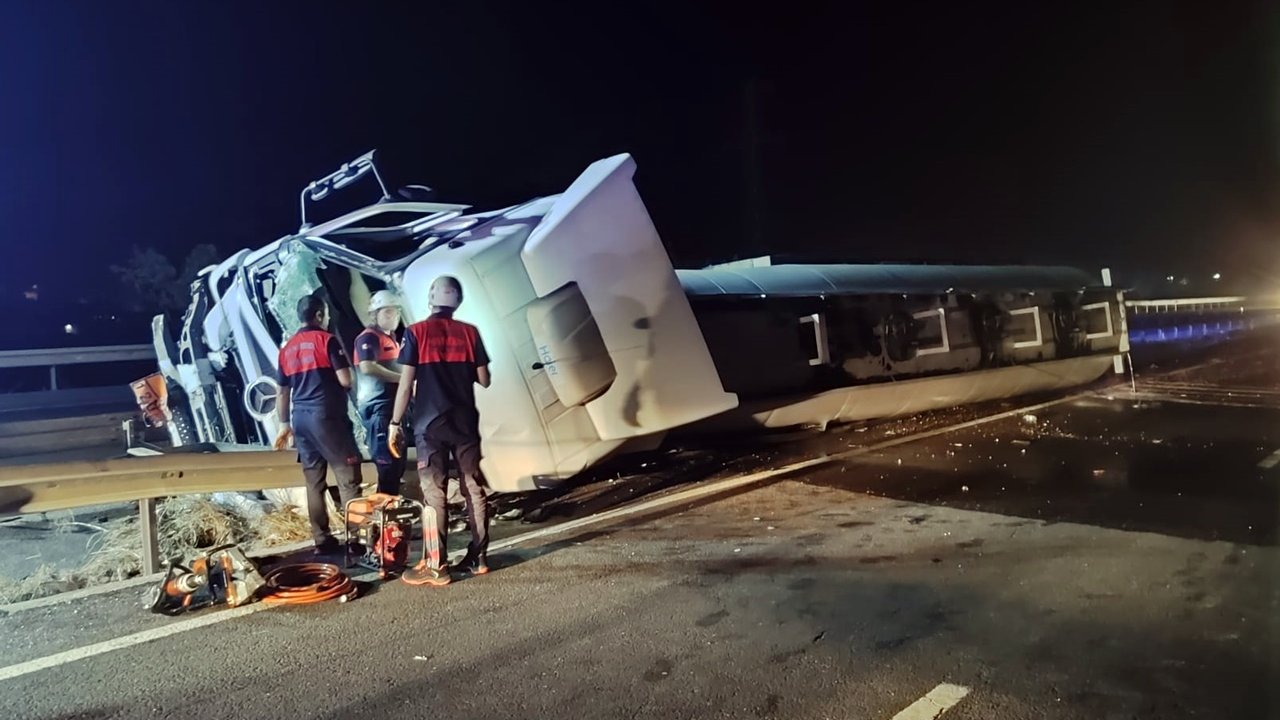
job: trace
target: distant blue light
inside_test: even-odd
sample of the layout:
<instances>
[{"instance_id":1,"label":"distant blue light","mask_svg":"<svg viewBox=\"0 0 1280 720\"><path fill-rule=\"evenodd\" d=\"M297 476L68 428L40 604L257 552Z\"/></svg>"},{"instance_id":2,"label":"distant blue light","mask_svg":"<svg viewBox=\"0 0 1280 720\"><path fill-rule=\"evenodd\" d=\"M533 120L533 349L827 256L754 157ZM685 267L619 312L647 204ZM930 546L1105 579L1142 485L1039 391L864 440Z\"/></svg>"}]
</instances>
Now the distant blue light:
<instances>
[{"instance_id":1,"label":"distant blue light","mask_svg":"<svg viewBox=\"0 0 1280 720\"><path fill-rule=\"evenodd\" d=\"M1227 321L1217 321L1210 323L1191 323L1166 327L1130 330L1130 342L1136 344L1189 341L1224 336L1250 326L1244 319Z\"/></svg>"}]
</instances>

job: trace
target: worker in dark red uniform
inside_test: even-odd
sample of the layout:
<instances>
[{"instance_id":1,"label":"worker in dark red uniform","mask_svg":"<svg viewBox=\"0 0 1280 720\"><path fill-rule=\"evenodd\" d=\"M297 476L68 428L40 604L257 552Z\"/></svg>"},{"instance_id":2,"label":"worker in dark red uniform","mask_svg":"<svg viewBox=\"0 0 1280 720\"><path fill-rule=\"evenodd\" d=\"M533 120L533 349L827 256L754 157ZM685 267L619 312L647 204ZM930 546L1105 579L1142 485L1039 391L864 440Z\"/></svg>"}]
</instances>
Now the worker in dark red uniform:
<instances>
[{"instance_id":1,"label":"worker in dark red uniform","mask_svg":"<svg viewBox=\"0 0 1280 720\"><path fill-rule=\"evenodd\" d=\"M378 474L377 492L393 495L399 494L405 463L403 453L393 453L389 441L389 427L400 377L399 353L401 347L394 334L401 321L400 300L395 294L387 290L380 290L372 296L369 308L371 323L355 340L353 355L358 373L356 382L359 413L366 432L366 440Z\"/></svg>"},{"instance_id":2,"label":"worker in dark red uniform","mask_svg":"<svg viewBox=\"0 0 1280 720\"><path fill-rule=\"evenodd\" d=\"M458 462L471 539L466 556L456 568L477 575L487 573L488 523L487 499L480 469L481 454L478 411L475 405L474 385L490 386L489 360L476 327L452 317L463 298L462 289L458 279L444 275L434 281L429 291L430 317L410 326L405 334L399 360L403 367L391 424L391 441L398 444L404 439L400 424L413 394L415 436L419 467L426 503L436 512L440 547L446 550L447 520L446 510L447 462L450 452ZM444 585L451 581L448 566L437 568L417 568L403 577L406 581L418 584Z\"/></svg>"},{"instance_id":3,"label":"worker in dark red uniform","mask_svg":"<svg viewBox=\"0 0 1280 720\"><path fill-rule=\"evenodd\" d=\"M317 295L308 295L298 303L298 316L303 326L279 351L277 381L280 387L277 408L281 428L275 443L277 450L286 447L291 435L295 440L306 484L311 530L318 554L336 553L342 548L330 532L328 511L325 502L327 468L332 465L342 505L360 495L360 458L355 444L348 412L348 390L352 383L350 364L339 340L327 331L329 312L325 301Z\"/></svg>"}]
</instances>

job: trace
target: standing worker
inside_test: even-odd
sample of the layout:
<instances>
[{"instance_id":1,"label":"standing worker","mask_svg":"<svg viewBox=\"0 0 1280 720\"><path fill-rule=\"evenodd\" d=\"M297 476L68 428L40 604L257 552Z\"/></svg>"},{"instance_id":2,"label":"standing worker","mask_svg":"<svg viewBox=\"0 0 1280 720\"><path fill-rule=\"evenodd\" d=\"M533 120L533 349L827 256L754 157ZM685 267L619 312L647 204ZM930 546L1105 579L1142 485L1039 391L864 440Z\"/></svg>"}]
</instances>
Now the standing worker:
<instances>
[{"instance_id":1,"label":"standing worker","mask_svg":"<svg viewBox=\"0 0 1280 720\"><path fill-rule=\"evenodd\" d=\"M480 469L481 454L478 411L475 405L474 384L486 387L490 385L489 360L476 327L452 318L464 295L458 279L443 275L433 282L428 293L431 316L410 326L405 334L399 361L403 365L391 424L391 443L403 443L402 421L413 393L415 439L426 502L436 513L440 548L447 554L448 519L446 514L447 460L451 452L459 466L471 538L466 556L457 569L477 575L487 573L488 507ZM404 575L404 579L415 584L445 585L451 581L448 566L436 568L420 567Z\"/></svg>"},{"instance_id":2,"label":"standing worker","mask_svg":"<svg viewBox=\"0 0 1280 720\"><path fill-rule=\"evenodd\" d=\"M277 380L280 387L277 408L281 428L274 446L278 450L287 446L290 436L294 437L306 484L310 524L317 555L336 553L342 548L330 532L326 496L326 477L328 466L332 465L344 514L346 502L359 497L361 478L360 461L347 411L347 392L352 383L350 364L339 340L328 331L329 310L324 300L316 293L299 300L298 316L303 325L279 352Z\"/></svg>"},{"instance_id":3,"label":"standing worker","mask_svg":"<svg viewBox=\"0 0 1280 720\"><path fill-rule=\"evenodd\" d=\"M379 290L372 296L369 307L372 323L356 338L353 354L357 369L357 400L360 418L364 426L371 457L377 468L377 492L398 496L406 461L392 452L389 442L389 428L400 378L401 368L397 361L400 353L400 345L394 334L401 321L400 300L395 294L387 290Z\"/></svg>"}]
</instances>

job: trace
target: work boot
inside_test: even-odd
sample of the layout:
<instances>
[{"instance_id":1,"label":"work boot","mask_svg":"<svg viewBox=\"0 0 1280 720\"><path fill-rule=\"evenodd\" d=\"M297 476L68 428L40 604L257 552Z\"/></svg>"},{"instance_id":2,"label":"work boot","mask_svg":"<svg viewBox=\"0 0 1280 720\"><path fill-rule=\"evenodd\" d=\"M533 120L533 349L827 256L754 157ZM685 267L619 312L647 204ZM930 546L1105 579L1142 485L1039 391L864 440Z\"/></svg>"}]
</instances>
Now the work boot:
<instances>
[{"instance_id":1,"label":"work boot","mask_svg":"<svg viewBox=\"0 0 1280 720\"><path fill-rule=\"evenodd\" d=\"M332 536L328 536L323 541L316 543L314 551L315 555L335 555L342 552L343 546L339 543L337 539Z\"/></svg>"},{"instance_id":2,"label":"work boot","mask_svg":"<svg viewBox=\"0 0 1280 720\"><path fill-rule=\"evenodd\" d=\"M452 580L448 567L436 568L431 568L424 559L413 567L405 571L401 576L402 581L411 585L426 585L440 587L450 584Z\"/></svg>"},{"instance_id":3,"label":"work boot","mask_svg":"<svg viewBox=\"0 0 1280 720\"><path fill-rule=\"evenodd\" d=\"M482 556L474 556L469 554L460 561L456 567L461 572L473 575L483 575L489 573L490 569L487 563L487 559Z\"/></svg>"},{"instance_id":4,"label":"work boot","mask_svg":"<svg viewBox=\"0 0 1280 720\"><path fill-rule=\"evenodd\" d=\"M366 546L357 541L348 541L345 546L344 560L350 563L359 564L366 556L368 552Z\"/></svg>"}]
</instances>

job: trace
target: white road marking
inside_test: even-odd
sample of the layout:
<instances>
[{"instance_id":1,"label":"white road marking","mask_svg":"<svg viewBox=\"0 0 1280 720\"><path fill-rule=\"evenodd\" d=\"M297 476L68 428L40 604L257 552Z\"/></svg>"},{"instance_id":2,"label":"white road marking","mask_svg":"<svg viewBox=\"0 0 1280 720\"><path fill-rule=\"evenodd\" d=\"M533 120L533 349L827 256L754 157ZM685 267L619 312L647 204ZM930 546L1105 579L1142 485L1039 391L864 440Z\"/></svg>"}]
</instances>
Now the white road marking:
<instances>
[{"instance_id":1,"label":"white road marking","mask_svg":"<svg viewBox=\"0 0 1280 720\"><path fill-rule=\"evenodd\" d=\"M1258 467L1262 469L1270 469L1274 467L1278 464L1280 464L1280 448L1263 459L1258 463Z\"/></svg>"},{"instance_id":2,"label":"white road marking","mask_svg":"<svg viewBox=\"0 0 1280 720\"><path fill-rule=\"evenodd\" d=\"M801 470L828 464L841 460L1035 411L1086 397L1091 393L1082 393L1003 412L834 454L792 463L781 467L710 483L633 505L619 508L494 542L490 546L491 551L501 550L544 537L567 533L592 525L669 506L676 505L758 483ZM0 681L10 679L195 629L278 607L263 602L249 605L173 622L163 626L20 663L0 668ZM921 715L904 717L934 717Z\"/></svg>"},{"instance_id":3,"label":"white road marking","mask_svg":"<svg viewBox=\"0 0 1280 720\"><path fill-rule=\"evenodd\" d=\"M1229 398L1215 399L1199 399L1171 394L1146 392L1140 390L1136 393L1114 394L1115 399L1133 400L1143 402L1149 402L1224 407L1264 409L1280 409L1273 403L1238 401Z\"/></svg>"},{"instance_id":4,"label":"white road marking","mask_svg":"<svg viewBox=\"0 0 1280 720\"><path fill-rule=\"evenodd\" d=\"M1207 384L1185 383L1154 381L1144 381L1140 383L1140 388L1149 388L1161 390L1174 390L1232 395L1280 395L1280 390L1272 388L1265 388L1234 386L1219 386Z\"/></svg>"},{"instance_id":5,"label":"white road marking","mask_svg":"<svg viewBox=\"0 0 1280 720\"><path fill-rule=\"evenodd\" d=\"M931 720L940 716L969 694L970 690L966 687L947 683L938 685L921 698L895 715L892 720Z\"/></svg>"},{"instance_id":6,"label":"white road marking","mask_svg":"<svg viewBox=\"0 0 1280 720\"><path fill-rule=\"evenodd\" d=\"M275 607L264 603L256 603L240 607L177 621L155 628L12 665L0 669L0 681L12 679L35 672L152 641L205 626L241 617Z\"/></svg>"}]
</instances>

